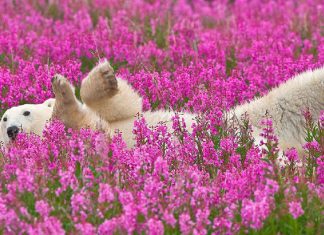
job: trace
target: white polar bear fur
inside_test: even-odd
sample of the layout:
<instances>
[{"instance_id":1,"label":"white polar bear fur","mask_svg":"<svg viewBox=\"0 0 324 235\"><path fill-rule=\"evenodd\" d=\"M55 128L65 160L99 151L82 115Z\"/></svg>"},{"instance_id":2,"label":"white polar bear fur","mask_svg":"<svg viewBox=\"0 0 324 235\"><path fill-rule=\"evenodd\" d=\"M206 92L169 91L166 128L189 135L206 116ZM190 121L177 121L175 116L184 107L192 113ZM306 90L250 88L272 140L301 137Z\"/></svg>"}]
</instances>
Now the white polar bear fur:
<instances>
[{"instance_id":1,"label":"white polar bear fur","mask_svg":"<svg viewBox=\"0 0 324 235\"><path fill-rule=\"evenodd\" d=\"M50 99L41 104L27 104L14 107L6 111L1 120L0 125L0 143L8 144L10 140L6 132L7 128L11 126L16 126L21 129L26 133L34 133L41 136L46 123L51 117L54 103L56 99ZM22 114L26 111L29 111L31 114L27 117ZM3 121L5 117L8 121Z\"/></svg>"},{"instance_id":2,"label":"white polar bear fur","mask_svg":"<svg viewBox=\"0 0 324 235\"><path fill-rule=\"evenodd\" d=\"M115 78L111 67L107 61L96 66L82 82L81 89L81 96L83 104L78 101L73 94L73 90L65 78L59 75L54 79L53 88L57 100L51 99L35 106L31 104L14 107L6 111L1 120L1 135L6 145L10 140L6 134L6 129L12 123L19 126L25 132L31 132L41 135L47 121L52 117L61 119L66 126L76 129L86 127L94 129L102 129L110 135L117 130L121 131L128 148L134 145L133 131L133 124L138 114L142 114L150 127L162 122L171 130L172 123L171 119L176 113L166 111L148 112L142 112L142 99L124 79ZM284 149L291 146L302 152L301 146L304 142L303 118L302 110L309 108L315 120L319 118L320 111L324 109L324 67L313 71L308 71L298 75L271 91L267 95L237 107L229 112L239 118L242 114L247 113L254 129L254 136L256 140L260 140L260 121L264 116L266 112L272 117L275 133L279 139L279 148ZM189 130L195 118L195 114L184 113L183 117ZM22 114L26 108L31 112L31 120L26 120ZM55 103L54 109L47 106ZM2 122L4 117L8 119L7 123Z\"/></svg>"},{"instance_id":3,"label":"white polar bear fur","mask_svg":"<svg viewBox=\"0 0 324 235\"><path fill-rule=\"evenodd\" d=\"M321 110L324 110L324 67L312 71L310 70L297 75L291 79L272 90L265 96L254 100L240 106L236 107L234 111L236 116L240 117L242 114L247 113L257 135L260 133L260 121L267 112L272 119L275 133L279 139L279 148L284 149L295 147L301 154L303 151L302 146L305 141L305 119L302 113L308 109L310 111L315 121L319 118ZM254 138L260 139L259 135Z\"/></svg>"}]
</instances>

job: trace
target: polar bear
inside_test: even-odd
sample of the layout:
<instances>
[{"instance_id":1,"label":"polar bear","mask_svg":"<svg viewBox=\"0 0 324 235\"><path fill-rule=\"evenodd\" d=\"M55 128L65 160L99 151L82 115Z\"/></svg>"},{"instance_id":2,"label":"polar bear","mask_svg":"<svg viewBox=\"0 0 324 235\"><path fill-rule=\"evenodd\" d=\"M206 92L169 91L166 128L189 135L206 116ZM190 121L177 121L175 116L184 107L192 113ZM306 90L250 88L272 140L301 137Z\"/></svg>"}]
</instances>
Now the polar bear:
<instances>
[{"instance_id":1,"label":"polar bear","mask_svg":"<svg viewBox=\"0 0 324 235\"><path fill-rule=\"evenodd\" d=\"M107 60L95 67L82 82L80 91L82 103L75 97L74 87L68 81L64 76L58 74L53 77L52 82L53 91L55 95L55 99L51 98L42 104L28 104L14 107L6 111L1 119L0 130L2 141L5 145L16 138L17 134L21 131L28 133L34 133L41 136L46 123L51 119L58 119L62 121L66 127L74 129L88 128L104 131L108 136L112 136L115 131L119 130L128 147L134 146L135 142L132 133L134 122L139 115L143 115L146 121L149 126L155 126L160 123L166 124L170 130L172 126L172 117L176 114L173 112L160 111L152 112L143 112L142 107L142 99L136 91L124 80L115 76L113 69ZM185 113L181 115L186 121L189 130L191 130L191 125L194 121L194 114Z\"/></svg>"},{"instance_id":2,"label":"polar bear","mask_svg":"<svg viewBox=\"0 0 324 235\"><path fill-rule=\"evenodd\" d=\"M55 104L53 109L52 118L61 120L67 128L77 129L89 127L95 130L102 130L110 136L117 130L121 132L122 136L128 147L134 146L135 142L132 134L134 123L138 115L143 115L146 121L149 126L155 126L161 123L165 124L170 130L172 126L172 117L176 114L173 112L160 111L152 112L143 112L142 107L142 99L136 91L124 80L115 76L114 71L107 60L94 68L82 82L80 93L83 104L78 101L74 94L74 89L65 77L59 75L53 76L52 85L55 96ZM183 117L191 130L191 125L194 121L194 114L184 113Z\"/></svg>"},{"instance_id":3,"label":"polar bear","mask_svg":"<svg viewBox=\"0 0 324 235\"><path fill-rule=\"evenodd\" d=\"M45 126L46 121L53 117L59 119L69 128L77 129L89 127L96 130L103 130L109 137L117 130L121 131L123 138L129 148L135 144L132 133L134 120L138 114L142 114L150 127L162 122L171 130L172 123L171 119L176 113L167 111L143 112L142 107L142 99L126 81L115 76L114 71L109 62L105 61L97 65L82 82L80 91L83 104L75 98L74 89L67 79L61 75L54 76L52 83L55 99L49 99L42 104L30 105L24 105L12 108L6 111L1 120L1 133L5 145L14 139L19 131L32 132L40 135ZM279 148L284 149L294 147L301 152L304 141L304 132L303 127L304 119L302 113L302 109L309 108L314 118L318 120L321 110L324 110L324 67L313 71L308 71L298 75L271 91L265 96L239 106L230 111L230 115L239 117L247 112L253 128L254 137L258 142L261 129L260 122L267 112L272 118L275 132L279 139ZM195 114L184 113L183 117L190 132L191 126L195 121Z\"/></svg>"}]
</instances>

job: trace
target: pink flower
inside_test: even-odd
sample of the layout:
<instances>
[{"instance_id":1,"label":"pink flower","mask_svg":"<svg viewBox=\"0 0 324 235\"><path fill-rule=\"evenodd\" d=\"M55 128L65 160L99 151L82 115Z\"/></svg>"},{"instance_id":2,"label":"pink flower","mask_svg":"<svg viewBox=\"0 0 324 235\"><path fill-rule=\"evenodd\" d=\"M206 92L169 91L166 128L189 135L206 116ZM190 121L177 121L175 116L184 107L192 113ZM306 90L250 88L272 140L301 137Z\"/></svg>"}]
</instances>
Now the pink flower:
<instances>
[{"instance_id":1,"label":"pink flower","mask_svg":"<svg viewBox=\"0 0 324 235\"><path fill-rule=\"evenodd\" d=\"M50 212L52 208L51 207L48 203L43 200L39 200L41 201L37 201L35 204L36 211L43 217L48 217Z\"/></svg>"},{"instance_id":2,"label":"pink flower","mask_svg":"<svg viewBox=\"0 0 324 235\"><path fill-rule=\"evenodd\" d=\"M80 232L80 234L87 235L91 235L96 233L96 229L92 224L88 223L80 223L75 225L76 230Z\"/></svg>"},{"instance_id":3,"label":"pink flower","mask_svg":"<svg viewBox=\"0 0 324 235\"><path fill-rule=\"evenodd\" d=\"M25 191L23 190L29 191L33 191L35 187L34 186L34 177L31 173L31 172L27 170L23 171L23 170L18 169L16 170L17 180L18 190L21 192Z\"/></svg>"},{"instance_id":4,"label":"pink flower","mask_svg":"<svg viewBox=\"0 0 324 235\"><path fill-rule=\"evenodd\" d=\"M162 176L166 178L167 179L169 175L169 170L168 166L167 161L162 158L163 157L159 157L155 160L154 165L154 174L158 176Z\"/></svg>"},{"instance_id":5,"label":"pink flower","mask_svg":"<svg viewBox=\"0 0 324 235\"><path fill-rule=\"evenodd\" d=\"M323 185L324 183L324 155L321 155L321 156L317 158L317 165L318 163L317 170L317 180L319 185Z\"/></svg>"},{"instance_id":6,"label":"pink flower","mask_svg":"<svg viewBox=\"0 0 324 235\"><path fill-rule=\"evenodd\" d=\"M190 234L192 231L194 223L192 222L189 214L185 213L184 213L180 215L179 219L180 229L183 234Z\"/></svg>"},{"instance_id":7,"label":"pink flower","mask_svg":"<svg viewBox=\"0 0 324 235\"><path fill-rule=\"evenodd\" d=\"M172 214L171 212L171 214L167 212L164 212L163 216L163 220L165 220L167 224L168 224L173 227L174 227L177 221Z\"/></svg>"},{"instance_id":8,"label":"pink flower","mask_svg":"<svg viewBox=\"0 0 324 235\"><path fill-rule=\"evenodd\" d=\"M159 220L157 220L152 218L148 220L146 224L147 224L148 230L148 234L153 235L160 235L164 234L164 230L163 223Z\"/></svg>"},{"instance_id":9,"label":"pink flower","mask_svg":"<svg viewBox=\"0 0 324 235\"><path fill-rule=\"evenodd\" d=\"M297 150L295 148L291 148L291 149L286 150L285 154L290 162L294 162L298 160L299 159Z\"/></svg>"},{"instance_id":10,"label":"pink flower","mask_svg":"<svg viewBox=\"0 0 324 235\"><path fill-rule=\"evenodd\" d=\"M107 234L113 234L118 224L118 220L117 222L115 218L112 218L114 219L104 221L98 228L98 234L102 235Z\"/></svg>"},{"instance_id":11,"label":"pink flower","mask_svg":"<svg viewBox=\"0 0 324 235\"><path fill-rule=\"evenodd\" d=\"M95 144L96 152L101 155L99 156L106 157L107 157L109 150L109 146L107 141L107 137L103 134L99 134L96 138L95 140Z\"/></svg>"},{"instance_id":12,"label":"pink flower","mask_svg":"<svg viewBox=\"0 0 324 235\"><path fill-rule=\"evenodd\" d=\"M304 211L302 208L301 204L302 203L294 201L296 202L289 202L289 211L292 216L296 219L302 215L303 215Z\"/></svg>"},{"instance_id":13,"label":"pink flower","mask_svg":"<svg viewBox=\"0 0 324 235\"><path fill-rule=\"evenodd\" d=\"M82 211L86 211L90 204L90 202L88 198L89 195L84 191L83 191L79 193L74 193L71 198L71 202L72 212L75 216L76 215L80 213L83 218L85 216Z\"/></svg>"},{"instance_id":14,"label":"pink flower","mask_svg":"<svg viewBox=\"0 0 324 235\"><path fill-rule=\"evenodd\" d=\"M263 224L263 221L266 219L270 212L270 205L267 198L265 197L260 200L256 202L253 201L248 199L249 200L243 200L241 212L242 219L244 224L254 229L258 229L262 228Z\"/></svg>"},{"instance_id":15,"label":"pink flower","mask_svg":"<svg viewBox=\"0 0 324 235\"><path fill-rule=\"evenodd\" d=\"M42 222L37 223L34 227L30 227L28 231L29 234L49 234L58 235L65 234L65 232L62 226L60 221L57 218L53 217L48 217L47 219Z\"/></svg>"},{"instance_id":16,"label":"pink flower","mask_svg":"<svg viewBox=\"0 0 324 235\"><path fill-rule=\"evenodd\" d=\"M101 183L99 185L99 193L98 202L101 203L107 202L111 202L115 199L113 190L109 184L105 184Z\"/></svg>"},{"instance_id":17,"label":"pink flower","mask_svg":"<svg viewBox=\"0 0 324 235\"><path fill-rule=\"evenodd\" d=\"M320 151L320 147L319 143L315 140L314 141L308 142L303 146L303 148L309 151Z\"/></svg>"},{"instance_id":18,"label":"pink flower","mask_svg":"<svg viewBox=\"0 0 324 235\"><path fill-rule=\"evenodd\" d=\"M237 145L234 141L234 139L232 138L225 138L220 141L220 146L222 150L228 153L230 153L234 151L236 149Z\"/></svg>"}]
</instances>

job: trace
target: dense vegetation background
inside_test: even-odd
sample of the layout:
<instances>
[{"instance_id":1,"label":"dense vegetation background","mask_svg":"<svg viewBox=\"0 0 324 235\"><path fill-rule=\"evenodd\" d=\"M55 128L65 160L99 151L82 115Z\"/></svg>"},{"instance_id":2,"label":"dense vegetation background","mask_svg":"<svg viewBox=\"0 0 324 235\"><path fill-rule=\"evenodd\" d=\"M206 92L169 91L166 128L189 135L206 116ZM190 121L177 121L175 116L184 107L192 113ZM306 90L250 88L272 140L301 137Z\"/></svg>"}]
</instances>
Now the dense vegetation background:
<instances>
[{"instance_id":1,"label":"dense vegetation background","mask_svg":"<svg viewBox=\"0 0 324 235\"><path fill-rule=\"evenodd\" d=\"M49 0L35 1L31 0L13 1L0 2L0 113L13 106L26 103L39 103L52 96L51 78L56 72L65 75L78 87L82 79L101 58L109 59L118 75L129 81L144 98L144 110L168 109L201 113L201 117L192 134L187 133L179 115L174 118L174 134L179 140L174 142L163 124L150 130L141 118L134 124L137 146L129 151L118 134L109 144L101 133L94 133L88 130L66 132L61 123L56 122L49 125L42 138L21 135L13 146L0 152L0 233L9 234L35 233L52 234L70 233L87 234L181 234L319 234L323 231L324 163L324 116L316 123L305 113L305 129L307 133L306 156L298 156L294 149L287 151L287 167L279 167L276 163L278 152L271 122L266 116L264 123L264 152L260 153L253 142L248 123L237 130L225 124L222 113L235 105L267 93L269 89L303 71L324 65L324 3L320 0L245 1L241 0L217 1L189 0L115 0L61 1Z\"/></svg>"}]
</instances>

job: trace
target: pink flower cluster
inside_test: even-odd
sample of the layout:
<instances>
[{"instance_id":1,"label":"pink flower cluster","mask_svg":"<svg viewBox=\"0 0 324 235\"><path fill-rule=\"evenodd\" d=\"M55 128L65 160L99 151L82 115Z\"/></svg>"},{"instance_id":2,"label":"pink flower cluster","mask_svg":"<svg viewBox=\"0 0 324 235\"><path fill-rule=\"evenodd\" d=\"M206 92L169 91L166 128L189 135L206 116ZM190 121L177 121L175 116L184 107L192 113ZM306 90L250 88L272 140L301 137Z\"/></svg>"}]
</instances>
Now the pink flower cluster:
<instances>
[{"instance_id":1,"label":"pink flower cluster","mask_svg":"<svg viewBox=\"0 0 324 235\"><path fill-rule=\"evenodd\" d=\"M169 109L201 113L192 133L188 133L180 115L174 117L172 134L162 125L152 128L147 127L144 119L140 118L134 123L135 147L128 150L118 132L110 143L103 134L86 130L74 131L65 129L61 123L53 122L45 129L43 138L21 134L13 145L0 151L0 233L11 234L122 234L126 233L165 234L226 234L245 233L264 230L282 234L294 234L296 230L320 233L322 213L320 209L324 198L324 141L324 113L318 123L306 120L309 136L305 145L306 156L300 157L293 148L286 153L289 161L287 167L280 168L276 165L278 156L277 137L273 134L272 121L266 117L262 135L266 151L261 153L254 145L249 128L234 131L223 122L222 111L261 95L297 73L324 65L324 39L320 27L323 20L324 3L319 0L294 1L290 0L268 1L225 1L145 0L39 1L1 1L0 9L0 113L12 106L25 103L39 103L52 96L51 77L58 72L70 78L77 90L81 80L100 58L108 58L118 74L129 81L144 98L144 109ZM172 140L171 135L176 136L177 141Z\"/></svg>"}]
</instances>

